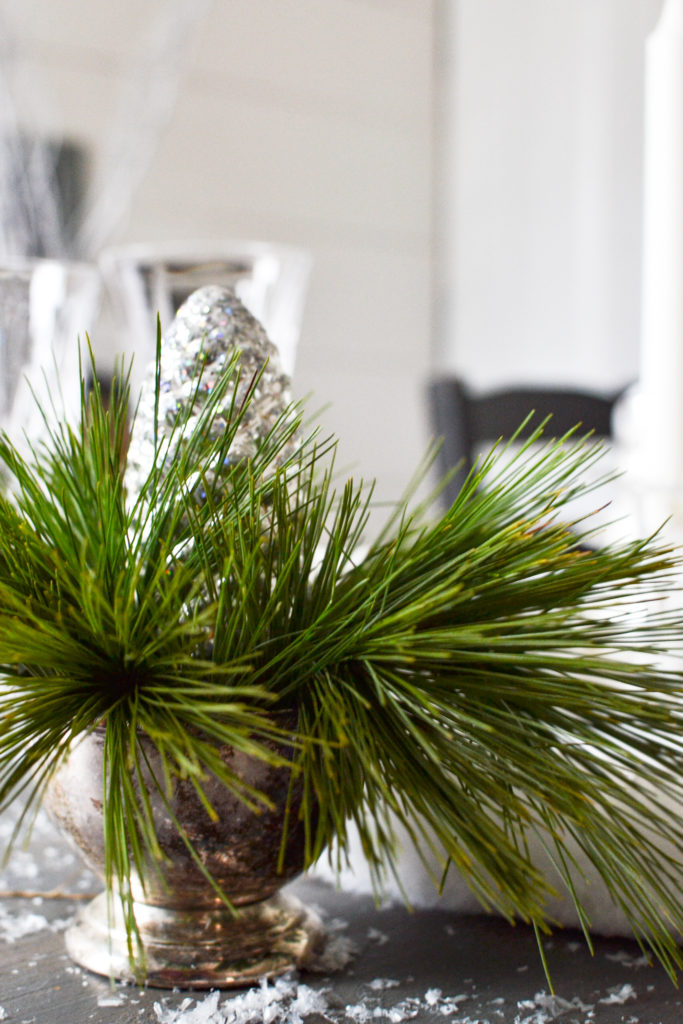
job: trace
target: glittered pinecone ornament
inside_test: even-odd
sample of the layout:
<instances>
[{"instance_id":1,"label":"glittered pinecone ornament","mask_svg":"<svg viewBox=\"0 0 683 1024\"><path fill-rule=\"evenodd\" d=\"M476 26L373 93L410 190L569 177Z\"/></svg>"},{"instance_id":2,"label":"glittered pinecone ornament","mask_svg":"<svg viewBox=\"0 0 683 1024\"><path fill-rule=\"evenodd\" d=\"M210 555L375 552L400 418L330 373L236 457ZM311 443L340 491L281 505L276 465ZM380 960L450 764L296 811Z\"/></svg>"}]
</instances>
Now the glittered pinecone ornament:
<instances>
[{"instance_id":1,"label":"glittered pinecone ornament","mask_svg":"<svg viewBox=\"0 0 683 1024\"><path fill-rule=\"evenodd\" d=\"M208 444L224 433L237 409L241 419L229 450L226 471L236 463L254 456L259 446L290 405L290 380L281 367L277 348L269 340L262 326L228 288L210 285L197 290L186 300L162 338L160 354L160 380L158 406L156 411L156 367L152 364L143 385L128 452L126 480L129 501L134 502L157 459L164 460L158 467L162 480L176 461L178 449L199 425L207 401L220 377L230 366L235 354L239 354L239 371L205 430ZM280 463L296 450L297 441L294 436L278 457Z\"/></svg>"}]
</instances>

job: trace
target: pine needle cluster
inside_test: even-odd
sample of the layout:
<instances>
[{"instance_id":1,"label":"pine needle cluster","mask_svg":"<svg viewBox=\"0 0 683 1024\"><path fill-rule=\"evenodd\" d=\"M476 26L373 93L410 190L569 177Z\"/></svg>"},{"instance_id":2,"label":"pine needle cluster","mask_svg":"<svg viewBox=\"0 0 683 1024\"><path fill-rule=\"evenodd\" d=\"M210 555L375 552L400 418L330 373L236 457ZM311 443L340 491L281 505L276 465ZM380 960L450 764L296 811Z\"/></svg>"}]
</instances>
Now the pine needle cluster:
<instances>
[{"instance_id":1,"label":"pine needle cluster","mask_svg":"<svg viewBox=\"0 0 683 1024\"><path fill-rule=\"evenodd\" d=\"M22 794L29 818L52 774L78 739L101 725L106 727L103 797L108 886L125 893L133 868L159 853L144 785L141 734L151 738L163 763L162 788L178 777L191 780L201 797L207 773L213 773L258 812L260 793L247 789L218 755L223 743L271 762L284 711L296 716L292 772L303 781L307 863L312 864L332 842L343 859L352 822L378 883L395 867L397 822L448 869L460 871L485 906L545 929L550 882L533 863L527 842L541 834L557 869L557 884L574 893L579 871L570 851L574 842L595 865L642 945L651 948L672 975L681 963L683 818L670 809L683 806L683 686L675 656L683 634L683 612L662 598L680 570L680 559L655 539L587 549L591 524L569 524L566 510L600 452L574 437L544 441L541 430L510 459L492 455L473 470L452 507L440 515L406 497L361 557L373 490L354 480L336 485L333 443L312 435L295 447L303 412L294 407L278 420L251 460L231 462L230 447L258 381L238 407L234 398L240 360L235 356L190 432L191 406L174 428L175 463L162 474L168 440L155 438L155 463L139 495L131 499L124 488L129 387L123 374L106 408L98 387L83 393L80 424L50 426L48 440L22 456L7 436L0 437L0 465L10 485L0 504L0 809ZM228 430L216 438L210 423L227 406Z\"/></svg>"}]
</instances>

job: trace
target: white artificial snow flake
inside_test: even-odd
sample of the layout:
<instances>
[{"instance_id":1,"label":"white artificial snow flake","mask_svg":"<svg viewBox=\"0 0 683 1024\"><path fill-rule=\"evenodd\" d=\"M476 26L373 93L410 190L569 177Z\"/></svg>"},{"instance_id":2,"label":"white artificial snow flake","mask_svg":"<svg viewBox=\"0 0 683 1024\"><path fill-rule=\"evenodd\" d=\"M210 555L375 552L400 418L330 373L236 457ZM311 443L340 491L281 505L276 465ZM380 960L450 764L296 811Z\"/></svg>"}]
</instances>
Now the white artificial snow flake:
<instances>
[{"instance_id":1,"label":"white artificial snow flake","mask_svg":"<svg viewBox=\"0 0 683 1024\"><path fill-rule=\"evenodd\" d=\"M472 997L466 994L444 995L439 988L428 989L423 998L407 997L389 1005L383 1005L386 991L399 987L400 983L394 979L378 978L368 984L369 993L358 1002L346 1005L331 989L312 989L289 974L270 983L264 979L260 985L227 999L219 1005L219 992L212 992L205 999L194 1002L191 998L185 998L175 1010L156 1002L154 1008L159 1024L304 1024L309 1016L315 1014L325 1017L331 1024L348 1024L349 1020L357 1024L403 1024L425 1012L438 1013L445 1017L452 1017L458 1010L459 1004ZM467 1020L458 1015L457 1024L467 1024Z\"/></svg>"},{"instance_id":2,"label":"white artificial snow flake","mask_svg":"<svg viewBox=\"0 0 683 1024\"><path fill-rule=\"evenodd\" d=\"M160 1024L217 1024L222 1019L215 1015L219 996L218 991L212 991L201 1002L197 1001L195 1007L191 1010L192 999L186 997L176 1010L165 1007L158 1003L154 1004L155 1013Z\"/></svg>"},{"instance_id":3,"label":"white artificial snow flake","mask_svg":"<svg viewBox=\"0 0 683 1024\"><path fill-rule=\"evenodd\" d=\"M359 1023L360 1024L364 1024L372 1018L372 1011L366 1003L358 1003L356 1004L350 1004L345 1007L345 1016Z\"/></svg>"},{"instance_id":4,"label":"white artificial snow flake","mask_svg":"<svg viewBox=\"0 0 683 1024\"><path fill-rule=\"evenodd\" d=\"M30 852L24 852L24 855L22 859L22 866L21 876L25 881L36 879L40 874L40 868ZM15 872L18 865L14 864Z\"/></svg>"},{"instance_id":5,"label":"white artificial snow flake","mask_svg":"<svg viewBox=\"0 0 683 1024\"><path fill-rule=\"evenodd\" d=\"M434 1006L438 1003L442 996L442 990L438 988L429 988L425 993L424 999L428 1006Z\"/></svg>"},{"instance_id":6,"label":"white artificial snow flake","mask_svg":"<svg viewBox=\"0 0 683 1024\"><path fill-rule=\"evenodd\" d=\"M59 932L65 930L72 922L73 918L70 916L65 918L56 918L49 922L49 927L52 932Z\"/></svg>"},{"instance_id":7,"label":"white artificial snow flake","mask_svg":"<svg viewBox=\"0 0 683 1024\"><path fill-rule=\"evenodd\" d=\"M264 979L258 988L255 987L228 999L218 1006L220 994L217 990L192 1006L192 999L185 999L175 1011L156 1002L154 1009L160 1024L276 1024L302 1024L306 1017L314 1013L325 1014L328 1006L324 992L315 990L306 985L286 977L277 980L271 985Z\"/></svg>"},{"instance_id":8,"label":"white artificial snow flake","mask_svg":"<svg viewBox=\"0 0 683 1024\"><path fill-rule=\"evenodd\" d=\"M44 915L28 911L16 914L12 914L0 905L0 939L8 943L13 943L18 939L51 928L50 923Z\"/></svg>"},{"instance_id":9,"label":"white artificial snow flake","mask_svg":"<svg viewBox=\"0 0 683 1024\"><path fill-rule=\"evenodd\" d=\"M622 964L623 966L636 968L651 966L651 962L646 955L635 956L627 951L622 950L612 954L606 954L605 956L608 960Z\"/></svg>"},{"instance_id":10,"label":"white artificial snow flake","mask_svg":"<svg viewBox=\"0 0 683 1024\"><path fill-rule=\"evenodd\" d=\"M334 934L328 934L322 948L313 950L306 958L302 965L308 971L320 974L334 973L343 969L354 959L358 951L356 944L347 936L338 933Z\"/></svg>"},{"instance_id":11,"label":"white artificial snow flake","mask_svg":"<svg viewBox=\"0 0 683 1024\"><path fill-rule=\"evenodd\" d=\"M389 940L389 936L385 933L374 927L369 927L367 933L368 940L378 945L385 945Z\"/></svg>"},{"instance_id":12,"label":"white artificial snow flake","mask_svg":"<svg viewBox=\"0 0 683 1024\"><path fill-rule=\"evenodd\" d=\"M98 996L97 1003L98 1007L115 1007L124 1005L125 999L122 995L117 992Z\"/></svg>"},{"instance_id":13,"label":"white artificial snow flake","mask_svg":"<svg viewBox=\"0 0 683 1024\"><path fill-rule=\"evenodd\" d=\"M579 1010L584 1013L590 1013L594 1006L585 1004L577 997L568 1000L556 995L550 995L544 992L537 992L533 999L518 1001L518 1009L524 1011L532 1011L527 1015L522 1016L518 1014L515 1018L515 1024L548 1024L572 1010Z\"/></svg>"},{"instance_id":14,"label":"white artificial snow flake","mask_svg":"<svg viewBox=\"0 0 683 1024\"><path fill-rule=\"evenodd\" d=\"M438 1010L442 1016L452 1016L458 1009L460 1003L467 1001L470 997L465 994L457 994L459 995L441 997L438 1003Z\"/></svg>"},{"instance_id":15,"label":"white artificial snow flake","mask_svg":"<svg viewBox=\"0 0 683 1024\"><path fill-rule=\"evenodd\" d=\"M409 1013L405 1012L398 1006L394 1006L384 1013L391 1024L401 1024L411 1016Z\"/></svg>"},{"instance_id":16,"label":"white artificial snow flake","mask_svg":"<svg viewBox=\"0 0 683 1024\"><path fill-rule=\"evenodd\" d=\"M296 995L289 1005L287 1020L295 1024L300 1024L309 1015L315 1013L323 1014L327 1008L327 1001L323 992L313 989L306 985L299 984L296 991Z\"/></svg>"},{"instance_id":17,"label":"white artificial snow flake","mask_svg":"<svg viewBox=\"0 0 683 1024\"><path fill-rule=\"evenodd\" d=\"M349 928L349 922L345 919L338 917L334 917L325 921L325 927L328 932L337 932L345 930Z\"/></svg>"},{"instance_id":18,"label":"white artificial snow flake","mask_svg":"<svg viewBox=\"0 0 683 1024\"><path fill-rule=\"evenodd\" d=\"M629 999L635 999L637 996L636 991L630 983L624 983L623 985L614 987L608 990L608 996L599 999L599 1003L607 1005L623 1004Z\"/></svg>"}]
</instances>

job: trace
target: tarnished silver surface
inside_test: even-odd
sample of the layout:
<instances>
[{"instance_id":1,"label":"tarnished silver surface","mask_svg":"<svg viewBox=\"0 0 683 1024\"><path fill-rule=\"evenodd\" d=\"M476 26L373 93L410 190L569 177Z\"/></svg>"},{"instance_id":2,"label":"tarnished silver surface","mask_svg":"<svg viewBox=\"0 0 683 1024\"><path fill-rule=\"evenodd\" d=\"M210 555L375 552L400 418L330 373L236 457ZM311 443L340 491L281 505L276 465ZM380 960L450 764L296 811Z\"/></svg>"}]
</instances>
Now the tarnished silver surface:
<instances>
[{"instance_id":1,"label":"tarnished silver surface","mask_svg":"<svg viewBox=\"0 0 683 1024\"><path fill-rule=\"evenodd\" d=\"M325 939L320 919L293 896L276 893L272 898L243 907L236 917L223 905L193 910L165 908L136 901L135 910L145 953L144 980L147 985L164 988L205 988L243 986L262 978L276 976L304 963ZM96 973L134 982L141 981L140 965L131 963L120 905L114 900L112 919L108 918L106 894L103 893L84 908L66 933L66 948L73 960Z\"/></svg>"},{"instance_id":2,"label":"tarnished silver surface","mask_svg":"<svg viewBox=\"0 0 683 1024\"><path fill-rule=\"evenodd\" d=\"M144 975L149 984L200 987L237 984L290 969L322 937L319 922L303 908L273 896L282 885L301 871L304 863L304 832L298 816L301 794L287 767L276 767L227 747L221 748L221 757L244 781L267 796L274 807L256 814L213 776L207 777L203 788L218 817L212 821L190 782L178 779L166 799L148 784L157 838L165 859L161 864L150 861L142 875L132 874L134 909L147 964L130 963L117 895L108 902L100 896L89 906L67 935L67 947L74 959L91 970L121 978ZM83 853L90 867L102 877L104 869L104 844L102 820L104 729L98 729L78 743L51 782L46 801L48 810ZM172 816L182 825L200 861L239 911L237 916L221 902L189 852L174 823ZM160 759L152 742L143 734L138 738L156 778L162 778ZM288 796L290 822L282 867L279 861Z\"/></svg>"}]
</instances>

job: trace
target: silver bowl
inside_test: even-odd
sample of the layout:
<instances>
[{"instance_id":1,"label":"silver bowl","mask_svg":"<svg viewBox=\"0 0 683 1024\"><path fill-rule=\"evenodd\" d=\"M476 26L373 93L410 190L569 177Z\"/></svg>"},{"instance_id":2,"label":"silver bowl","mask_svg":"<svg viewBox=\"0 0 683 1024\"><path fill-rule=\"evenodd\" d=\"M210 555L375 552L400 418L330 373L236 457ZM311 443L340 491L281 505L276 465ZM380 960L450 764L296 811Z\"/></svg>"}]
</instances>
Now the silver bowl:
<instances>
[{"instance_id":1,"label":"silver bowl","mask_svg":"<svg viewBox=\"0 0 683 1024\"><path fill-rule=\"evenodd\" d=\"M161 864L150 861L143 872L132 876L133 907L142 945L131 956L118 893L102 893L84 908L66 932L67 951L77 963L97 973L159 987L209 988L245 985L303 964L324 941L321 921L297 899L278 890L302 870L304 863L304 832L298 815L302 792L295 782L290 794L291 774L289 768L270 765L226 746L220 750L222 760L246 782L270 798L274 808L257 813L247 807L214 776L209 776L202 786L218 818L212 821L189 780L177 780L167 803L153 786L148 786L158 841L165 858ZM99 728L77 743L50 783L45 805L62 829L80 849L92 871L104 877L104 847L102 813L104 730ZM230 899L232 910L222 901L195 862L172 820L172 815L182 825L202 865ZM145 736L138 737L155 777L162 778L160 758L152 742ZM288 796L290 821L283 862L279 862Z\"/></svg>"}]
</instances>

